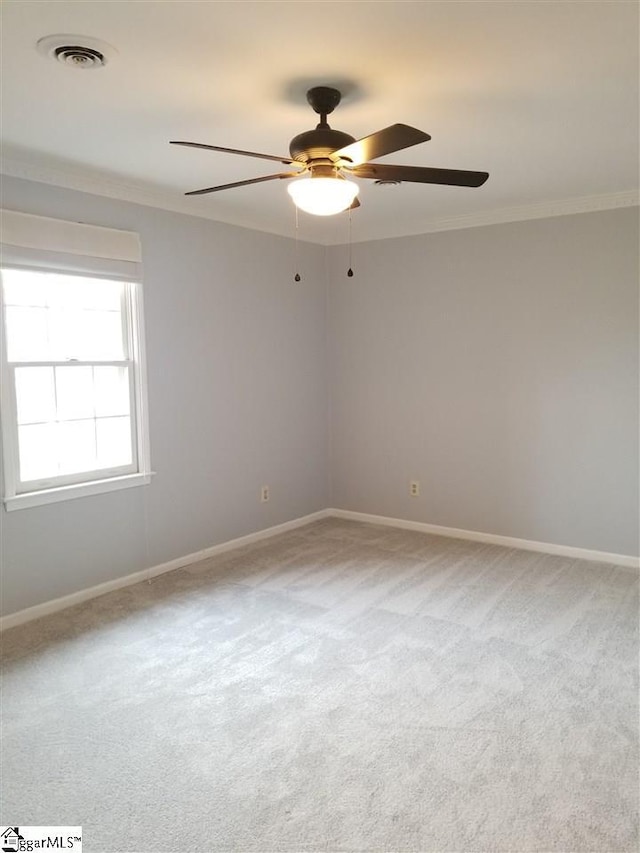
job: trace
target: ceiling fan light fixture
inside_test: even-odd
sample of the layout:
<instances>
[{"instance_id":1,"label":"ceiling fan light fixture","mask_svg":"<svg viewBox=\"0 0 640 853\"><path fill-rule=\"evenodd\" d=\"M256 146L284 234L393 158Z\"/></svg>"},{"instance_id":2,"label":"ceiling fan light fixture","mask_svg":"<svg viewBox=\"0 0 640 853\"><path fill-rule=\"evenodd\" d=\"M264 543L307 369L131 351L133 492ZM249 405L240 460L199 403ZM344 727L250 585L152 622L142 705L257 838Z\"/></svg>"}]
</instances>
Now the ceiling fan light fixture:
<instances>
[{"instance_id":1,"label":"ceiling fan light fixture","mask_svg":"<svg viewBox=\"0 0 640 853\"><path fill-rule=\"evenodd\" d=\"M378 186L390 186L405 182L472 187L480 187L490 176L485 172L374 163L379 158L429 140L430 135L416 128L400 123L393 124L358 140L343 132L331 128L325 119L340 102L341 93L333 87L319 86L308 90L307 100L321 119L315 129L303 132L292 139L289 146L289 156L279 156L195 142L172 140L170 144L235 154L273 161L295 168L299 171L282 172L191 191L185 195L201 195L268 181L294 178L287 188L297 208L314 215L329 216L361 205L357 198L359 187L344 176L374 180Z\"/></svg>"},{"instance_id":2,"label":"ceiling fan light fixture","mask_svg":"<svg viewBox=\"0 0 640 853\"><path fill-rule=\"evenodd\" d=\"M308 177L295 179L288 185L287 190L297 208L314 215L325 216L334 215L349 208L358 194L359 186L352 181L334 177Z\"/></svg>"}]
</instances>

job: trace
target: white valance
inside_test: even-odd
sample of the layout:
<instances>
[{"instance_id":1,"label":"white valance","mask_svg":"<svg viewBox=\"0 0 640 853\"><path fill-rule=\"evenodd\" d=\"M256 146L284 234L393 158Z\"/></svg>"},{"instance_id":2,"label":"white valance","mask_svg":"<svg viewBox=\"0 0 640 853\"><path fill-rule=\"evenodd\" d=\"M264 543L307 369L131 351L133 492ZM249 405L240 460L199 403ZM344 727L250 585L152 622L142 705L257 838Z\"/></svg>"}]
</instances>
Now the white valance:
<instances>
[{"instance_id":1,"label":"white valance","mask_svg":"<svg viewBox=\"0 0 640 853\"><path fill-rule=\"evenodd\" d=\"M141 279L141 248L138 233L23 213L10 210L1 210L0 215L0 241L1 263L6 266L44 270L56 270L135 281Z\"/></svg>"}]
</instances>

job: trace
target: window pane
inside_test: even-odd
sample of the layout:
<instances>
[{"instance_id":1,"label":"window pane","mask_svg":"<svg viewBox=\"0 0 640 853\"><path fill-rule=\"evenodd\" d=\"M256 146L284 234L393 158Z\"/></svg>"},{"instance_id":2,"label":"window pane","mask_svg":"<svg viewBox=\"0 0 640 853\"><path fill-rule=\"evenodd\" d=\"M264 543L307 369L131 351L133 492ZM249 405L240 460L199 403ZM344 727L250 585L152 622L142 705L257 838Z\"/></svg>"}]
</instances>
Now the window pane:
<instances>
[{"instance_id":1,"label":"window pane","mask_svg":"<svg viewBox=\"0 0 640 853\"><path fill-rule=\"evenodd\" d=\"M84 287L84 277L49 273L47 276L48 304L50 307L59 309L80 307L83 304L82 299Z\"/></svg>"},{"instance_id":2,"label":"window pane","mask_svg":"<svg viewBox=\"0 0 640 853\"><path fill-rule=\"evenodd\" d=\"M85 333L83 326L84 312L78 309L64 309L54 308L47 311L48 329L51 351L50 359L66 360L70 359L83 360Z\"/></svg>"},{"instance_id":3,"label":"window pane","mask_svg":"<svg viewBox=\"0 0 640 853\"><path fill-rule=\"evenodd\" d=\"M47 360L49 354L47 338L46 309L40 308L7 306L5 311L7 331L7 355L9 361L40 361Z\"/></svg>"},{"instance_id":4,"label":"window pane","mask_svg":"<svg viewBox=\"0 0 640 853\"><path fill-rule=\"evenodd\" d=\"M122 282L92 278L84 276L73 276L61 274L46 274L48 299L47 304L53 308L75 308L120 311L122 294L124 285Z\"/></svg>"},{"instance_id":5,"label":"window pane","mask_svg":"<svg viewBox=\"0 0 640 853\"><path fill-rule=\"evenodd\" d=\"M77 276L16 270L4 270L2 274L4 298L7 307L6 320L9 359L17 361L62 360L122 360L127 350L123 333L122 299L126 285L121 282Z\"/></svg>"},{"instance_id":6,"label":"window pane","mask_svg":"<svg viewBox=\"0 0 640 853\"><path fill-rule=\"evenodd\" d=\"M131 437L131 423L129 417L118 417L114 418L97 419L96 424L98 463L98 468L111 467L116 467L131 464L132 460Z\"/></svg>"},{"instance_id":7,"label":"window pane","mask_svg":"<svg viewBox=\"0 0 640 853\"><path fill-rule=\"evenodd\" d=\"M130 415L130 410L128 367L94 367L94 387L95 413L97 417L119 415Z\"/></svg>"},{"instance_id":8,"label":"window pane","mask_svg":"<svg viewBox=\"0 0 640 853\"><path fill-rule=\"evenodd\" d=\"M15 369L16 395L18 420L18 424L28 424L49 422L54 420L56 412L53 368L47 367L23 367Z\"/></svg>"},{"instance_id":9,"label":"window pane","mask_svg":"<svg viewBox=\"0 0 640 853\"><path fill-rule=\"evenodd\" d=\"M57 418L62 421L77 419L90 418L94 416L92 367L86 366L55 367L56 381L57 407Z\"/></svg>"},{"instance_id":10,"label":"window pane","mask_svg":"<svg viewBox=\"0 0 640 853\"><path fill-rule=\"evenodd\" d=\"M83 360L120 360L124 358L123 333L122 320L120 312L88 310L83 312L82 321L82 328L84 334L82 356Z\"/></svg>"},{"instance_id":11,"label":"window pane","mask_svg":"<svg viewBox=\"0 0 640 853\"><path fill-rule=\"evenodd\" d=\"M96 456L95 420L82 420L58 423L58 443L59 471L61 475L93 470L97 467Z\"/></svg>"},{"instance_id":12,"label":"window pane","mask_svg":"<svg viewBox=\"0 0 640 853\"><path fill-rule=\"evenodd\" d=\"M124 358L122 318L120 312L76 309L56 309L49 310L49 332L54 358L65 359L74 359L82 361L97 360L120 360Z\"/></svg>"},{"instance_id":13,"label":"window pane","mask_svg":"<svg viewBox=\"0 0 640 853\"><path fill-rule=\"evenodd\" d=\"M20 479L24 481L49 478L57 475L58 471L56 447L56 426L54 423L23 426L19 426L19 455Z\"/></svg>"},{"instance_id":14,"label":"window pane","mask_svg":"<svg viewBox=\"0 0 640 853\"><path fill-rule=\"evenodd\" d=\"M124 283L97 279L84 279L85 285L83 289L82 303L85 308L90 309L108 311L114 311L120 313L121 309L121 300L124 287Z\"/></svg>"},{"instance_id":15,"label":"window pane","mask_svg":"<svg viewBox=\"0 0 640 853\"><path fill-rule=\"evenodd\" d=\"M45 276L22 270L4 270L2 276L5 304L21 306L46 306L46 291Z\"/></svg>"}]
</instances>

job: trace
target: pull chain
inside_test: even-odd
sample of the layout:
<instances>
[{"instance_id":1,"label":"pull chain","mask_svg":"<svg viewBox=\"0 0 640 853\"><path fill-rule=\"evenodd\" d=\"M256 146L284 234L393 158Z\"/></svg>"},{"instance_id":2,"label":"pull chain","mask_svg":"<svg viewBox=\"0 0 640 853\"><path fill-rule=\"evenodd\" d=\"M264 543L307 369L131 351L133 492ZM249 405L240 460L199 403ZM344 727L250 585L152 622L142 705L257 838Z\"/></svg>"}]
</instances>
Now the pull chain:
<instances>
[{"instance_id":1,"label":"pull chain","mask_svg":"<svg viewBox=\"0 0 640 853\"><path fill-rule=\"evenodd\" d=\"M299 224L298 209L295 205L295 264L294 264L296 271L294 277L295 282L301 282L301 277L298 271L299 257L299 247L298 243L299 237Z\"/></svg>"},{"instance_id":2,"label":"pull chain","mask_svg":"<svg viewBox=\"0 0 640 853\"><path fill-rule=\"evenodd\" d=\"M352 213L351 206L348 210L348 235L349 257L349 268L347 274L348 277L353 277L354 275L352 267Z\"/></svg>"}]
</instances>

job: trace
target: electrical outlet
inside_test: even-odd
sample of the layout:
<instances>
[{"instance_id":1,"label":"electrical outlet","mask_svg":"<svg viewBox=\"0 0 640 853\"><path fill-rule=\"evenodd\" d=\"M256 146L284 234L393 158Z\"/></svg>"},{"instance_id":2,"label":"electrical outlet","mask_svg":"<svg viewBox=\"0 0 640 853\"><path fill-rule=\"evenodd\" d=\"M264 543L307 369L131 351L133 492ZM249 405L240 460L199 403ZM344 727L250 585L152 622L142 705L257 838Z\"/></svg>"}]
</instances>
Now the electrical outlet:
<instances>
[{"instance_id":1,"label":"electrical outlet","mask_svg":"<svg viewBox=\"0 0 640 853\"><path fill-rule=\"evenodd\" d=\"M410 496L415 497L420 496L420 481L410 481Z\"/></svg>"},{"instance_id":2,"label":"electrical outlet","mask_svg":"<svg viewBox=\"0 0 640 853\"><path fill-rule=\"evenodd\" d=\"M266 485L261 487L261 494L260 498L261 502L268 502L270 497L269 492L269 487L270 486Z\"/></svg>"}]
</instances>

